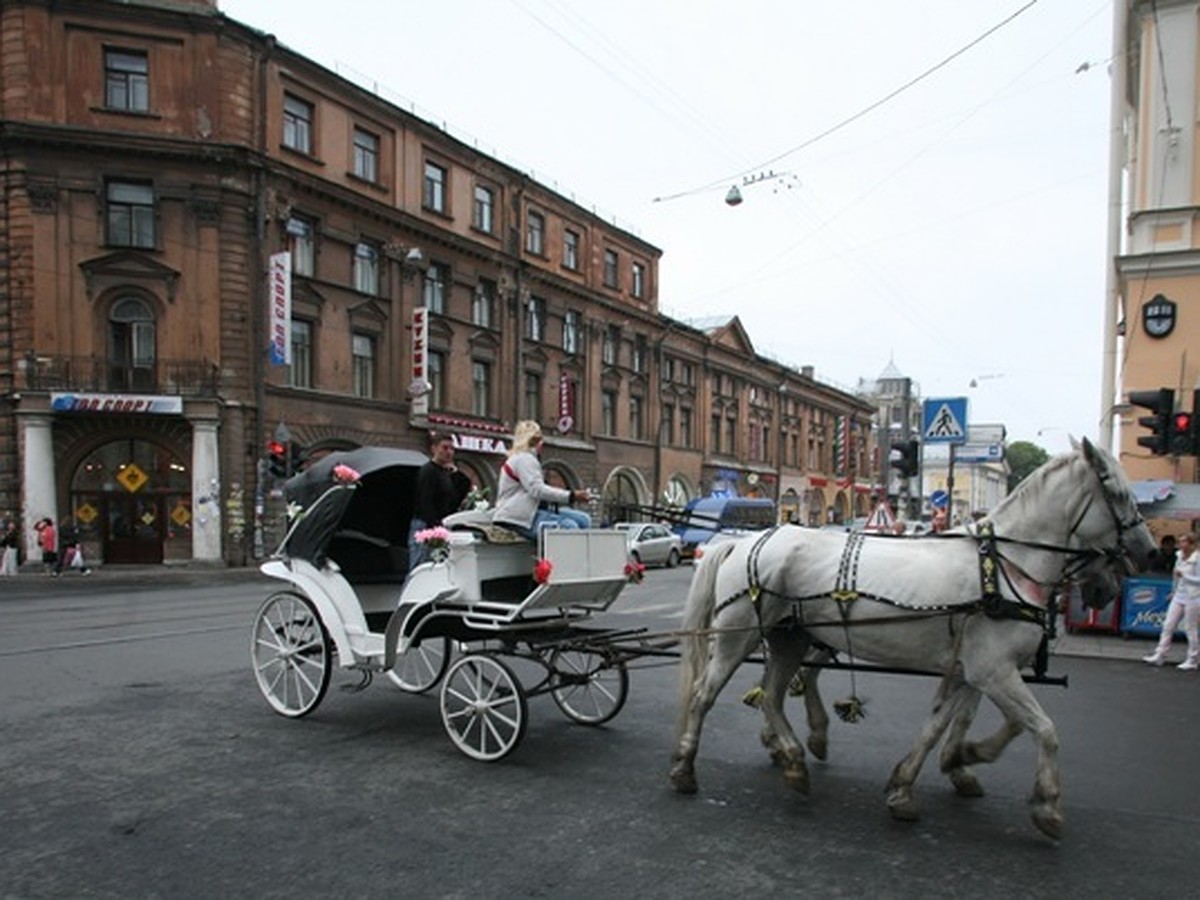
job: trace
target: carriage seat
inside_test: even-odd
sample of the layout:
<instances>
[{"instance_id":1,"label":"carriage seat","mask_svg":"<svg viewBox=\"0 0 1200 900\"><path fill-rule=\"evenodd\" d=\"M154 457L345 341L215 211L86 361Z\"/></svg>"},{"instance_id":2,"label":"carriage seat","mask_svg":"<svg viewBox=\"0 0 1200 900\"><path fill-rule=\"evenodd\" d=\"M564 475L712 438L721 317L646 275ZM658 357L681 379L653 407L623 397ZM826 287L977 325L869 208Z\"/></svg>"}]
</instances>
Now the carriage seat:
<instances>
[{"instance_id":1,"label":"carriage seat","mask_svg":"<svg viewBox=\"0 0 1200 900\"><path fill-rule=\"evenodd\" d=\"M408 547L391 544L387 539L351 529L342 529L334 533L326 553L339 567L344 577L353 584L399 584L404 582L408 571Z\"/></svg>"},{"instance_id":2,"label":"carriage seat","mask_svg":"<svg viewBox=\"0 0 1200 900\"><path fill-rule=\"evenodd\" d=\"M524 536L504 526L493 522L494 509L480 510L471 509L453 513L443 519L443 525L452 530L467 530L479 535L485 542L496 544L529 543Z\"/></svg>"}]
</instances>

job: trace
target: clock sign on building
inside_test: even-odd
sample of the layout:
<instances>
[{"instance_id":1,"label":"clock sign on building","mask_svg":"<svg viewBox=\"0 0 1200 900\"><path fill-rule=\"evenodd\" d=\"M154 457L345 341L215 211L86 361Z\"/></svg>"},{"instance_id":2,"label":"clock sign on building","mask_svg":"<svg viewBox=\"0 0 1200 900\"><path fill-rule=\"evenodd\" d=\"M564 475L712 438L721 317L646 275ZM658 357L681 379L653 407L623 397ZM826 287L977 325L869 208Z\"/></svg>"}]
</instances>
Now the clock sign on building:
<instances>
[{"instance_id":1,"label":"clock sign on building","mask_svg":"<svg viewBox=\"0 0 1200 900\"><path fill-rule=\"evenodd\" d=\"M1165 338L1171 333L1175 325L1176 319L1177 306L1175 302L1168 299L1161 294L1157 294L1144 304L1142 308L1143 326L1148 336L1155 338Z\"/></svg>"}]
</instances>

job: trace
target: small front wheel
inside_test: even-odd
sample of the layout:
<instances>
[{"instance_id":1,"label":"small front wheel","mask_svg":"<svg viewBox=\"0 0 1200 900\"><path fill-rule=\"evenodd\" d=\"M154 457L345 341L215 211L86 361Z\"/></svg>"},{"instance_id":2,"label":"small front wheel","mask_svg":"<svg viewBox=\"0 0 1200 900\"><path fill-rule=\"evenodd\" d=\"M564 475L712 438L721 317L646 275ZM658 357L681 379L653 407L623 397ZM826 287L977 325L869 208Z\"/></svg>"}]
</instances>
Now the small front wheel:
<instances>
[{"instance_id":1,"label":"small front wheel","mask_svg":"<svg viewBox=\"0 0 1200 900\"><path fill-rule=\"evenodd\" d=\"M451 658L451 645L448 637L428 639L398 655L394 666L387 674L391 681L402 690L411 693L423 693L437 684L445 673Z\"/></svg>"},{"instance_id":2,"label":"small front wheel","mask_svg":"<svg viewBox=\"0 0 1200 900\"><path fill-rule=\"evenodd\" d=\"M271 595L261 606L255 619L251 650L252 664L259 689L270 706L282 716L298 718L311 712L323 699L330 681L333 655L329 635L311 600L299 594L285 591Z\"/></svg>"},{"instance_id":3,"label":"small front wheel","mask_svg":"<svg viewBox=\"0 0 1200 900\"><path fill-rule=\"evenodd\" d=\"M610 663L601 654L588 651L557 649L551 655L549 663L554 686L551 692L553 699L563 713L573 721L587 725L597 725L607 722L619 713L627 699L629 684L629 676L624 662Z\"/></svg>"},{"instance_id":4,"label":"small front wheel","mask_svg":"<svg viewBox=\"0 0 1200 900\"><path fill-rule=\"evenodd\" d=\"M451 740L464 754L481 761L497 761L509 754L519 743L525 732L528 717L527 702L522 688L511 669L498 659L481 654L463 656L451 666L443 682L440 694L440 704L444 726Z\"/></svg>"}]
</instances>

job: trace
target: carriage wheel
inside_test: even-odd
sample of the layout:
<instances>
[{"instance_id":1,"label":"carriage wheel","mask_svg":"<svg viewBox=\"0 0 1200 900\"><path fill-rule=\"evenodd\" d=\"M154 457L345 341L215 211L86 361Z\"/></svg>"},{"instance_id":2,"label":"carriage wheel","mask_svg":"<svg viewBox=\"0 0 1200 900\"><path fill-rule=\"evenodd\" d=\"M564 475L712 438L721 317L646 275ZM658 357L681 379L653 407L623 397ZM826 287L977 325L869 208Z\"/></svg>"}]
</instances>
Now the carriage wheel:
<instances>
[{"instance_id":1,"label":"carriage wheel","mask_svg":"<svg viewBox=\"0 0 1200 900\"><path fill-rule=\"evenodd\" d=\"M628 695L629 677L624 661L611 664L599 653L578 650L558 649L551 654L549 665L555 686L551 693L555 702L566 716L576 722L587 725L599 725L615 717L623 707Z\"/></svg>"},{"instance_id":2,"label":"carriage wheel","mask_svg":"<svg viewBox=\"0 0 1200 900\"><path fill-rule=\"evenodd\" d=\"M251 650L252 664L259 689L270 706L281 715L298 718L312 711L323 699L331 678L332 649L329 635L314 606L308 598L290 591L272 594L261 606L255 619Z\"/></svg>"},{"instance_id":3,"label":"carriage wheel","mask_svg":"<svg viewBox=\"0 0 1200 900\"><path fill-rule=\"evenodd\" d=\"M510 753L522 739L526 728L528 711L523 689L510 668L504 663L490 656L476 654L462 657L450 667L441 688L440 702L444 726L453 743L466 755L481 761L496 761Z\"/></svg>"},{"instance_id":4,"label":"carriage wheel","mask_svg":"<svg viewBox=\"0 0 1200 900\"><path fill-rule=\"evenodd\" d=\"M422 693L436 685L445 673L451 658L451 645L448 637L428 639L398 655L395 665L387 674L393 683L402 690L411 693Z\"/></svg>"}]
</instances>

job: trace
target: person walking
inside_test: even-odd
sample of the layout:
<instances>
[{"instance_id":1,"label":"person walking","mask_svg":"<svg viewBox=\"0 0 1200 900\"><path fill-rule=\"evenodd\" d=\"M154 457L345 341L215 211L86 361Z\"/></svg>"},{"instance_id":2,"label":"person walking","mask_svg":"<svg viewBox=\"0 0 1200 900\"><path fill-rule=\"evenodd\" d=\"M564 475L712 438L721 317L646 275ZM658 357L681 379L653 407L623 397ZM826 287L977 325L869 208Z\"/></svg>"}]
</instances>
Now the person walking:
<instances>
[{"instance_id":1,"label":"person walking","mask_svg":"<svg viewBox=\"0 0 1200 900\"><path fill-rule=\"evenodd\" d=\"M512 448L506 462L502 463L493 522L512 528L535 542L541 529L548 527L578 529L591 527L591 517L585 512L568 508L551 509L550 506L589 501L590 497L587 490L570 490L546 484L539 456L544 440L539 423L527 420L516 423Z\"/></svg>"},{"instance_id":2,"label":"person walking","mask_svg":"<svg viewBox=\"0 0 1200 900\"><path fill-rule=\"evenodd\" d=\"M422 466L417 475L414 506L408 537L409 559L409 570L427 559L429 555L427 547L414 539L418 532L441 525L445 517L458 510L471 489L471 483L468 477L457 469L454 460L455 452L452 435L442 432L434 432L430 439L430 460Z\"/></svg>"},{"instance_id":3,"label":"person walking","mask_svg":"<svg viewBox=\"0 0 1200 900\"><path fill-rule=\"evenodd\" d=\"M3 549L3 553L0 559L0 576L16 576L18 572L19 553L18 548L18 539L15 522L9 520L5 525L3 536L0 539L0 545Z\"/></svg>"},{"instance_id":4,"label":"person walking","mask_svg":"<svg viewBox=\"0 0 1200 900\"><path fill-rule=\"evenodd\" d=\"M83 558L78 528L69 516L60 522L59 537L60 550L55 568L55 574L61 574L65 567L77 569L81 575L89 575L91 571Z\"/></svg>"},{"instance_id":5,"label":"person walking","mask_svg":"<svg viewBox=\"0 0 1200 900\"><path fill-rule=\"evenodd\" d=\"M1186 659L1176 667L1187 672L1200 669L1200 583L1200 554L1197 550L1197 536L1193 533L1186 533L1178 539L1179 550L1174 568L1175 583L1158 643L1154 652L1142 658L1145 663L1157 666L1163 665L1170 649L1177 626L1183 620L1188 649Z\"/></svg>"}]
</instances>

